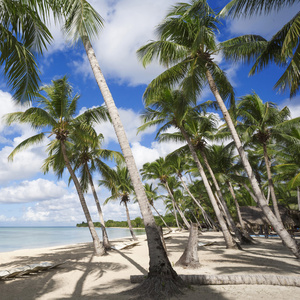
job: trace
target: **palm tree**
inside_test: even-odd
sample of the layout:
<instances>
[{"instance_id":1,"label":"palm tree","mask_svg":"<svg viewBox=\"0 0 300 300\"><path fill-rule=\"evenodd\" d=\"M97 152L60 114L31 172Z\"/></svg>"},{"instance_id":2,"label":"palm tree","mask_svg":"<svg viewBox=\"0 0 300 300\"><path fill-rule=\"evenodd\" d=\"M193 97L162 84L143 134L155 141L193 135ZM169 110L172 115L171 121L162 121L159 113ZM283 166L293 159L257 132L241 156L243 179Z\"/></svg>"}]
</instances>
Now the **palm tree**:
<instances>
[{"instance_id":1,"label":"palm tree","mask_svg":"<svg viewBox=\"0 0 300 300\"><path fill-rule=\"evenodd\" d=\"M225 223L217 202L201 163L197 155L196 150L188 133L185 127L185 123L187 122L189 113L191 113L192 109L189 105L189 98L183 91L164 89L166 90L161 90L155 95L148 96L147 102L152 107L147 107L145 112L143 115L145 124L139 127L139 130L143 130L148 127L153 125L164 124L158 131L157 136L164 131L172 126L179 129L184 139L187 143L203 181L210 200L212 204L219 223L222 229L227 248L234 248L236 245Z\"/></svg>"},{"instance_id":2,"label":"palm tree","mask_svg":"<svg viewBox=\"0 0 300 300\"><path fill-rule=\"evenodd\" d=\"M179 225L176 211L175 202L173 195L169 186L168 181L170 170L164 158L161 157L155 161L151 163L145 163L142 168L141 172L143 179L143 180L148 179L159 179L160 182L164 187L167 191L171 199L173 208L173 212L176 222L178 229L180 229Z\"/></svg>"},{"instance_id":3,"label":"palm tree","mask_svg":"<svg viewBox=\"0 0 300 300\"><path fill-rule=\"evenodd\" d=\"M300 14L299 12L286 24L268 41L262 37L257 35L246 35L234 38L221 44L226 58L231 60L249 62L255 61L248 75L253 75L259 72L271 63L275 63L277 66L286 68L284 72L275 85L275 87L282 91L289 89L291 97L296 95L299 89L300 75L300 37ZM281 0L275 1L253 0L231 0L223 9L220 13L221 16L237 17L244 16L251 16L257 14L267 14L271 12L299 2L299 0Z\"/></svg>"},{"instance_id":4,"label":"palm tree","mask_svg":"<svg viewBox=\"0 0 300 300\"><path fill-rule=\"evenodd\" d=\"M117 109L103 74L101 70L91 43L90 39L97 36L99 30L102 26L102 18L91 6L86 0L75 0L73 1L63 1L61 4L62 10L66 16L66 23L65 28L70 38L75 42L81 40L85 49L88 58L97 83L99 87L105 102L125 160L140 208L145 226L149 250L150 262L149 274L142 286L141 291L145 292L154 285L156 281L163 280L166 284L157 289L151 291L156 295L164 291L167 293L174 294L178 293L178 286L182 286L182 282L172 267L160 239L160 235L153 216L134 158L123 126Z\"/></svg>"},{"instance_id":5,"label":"palm tree","mask_svg":"<svg viewBox=\"0 0 300 300\"><path fill-rule=\"evenodd\" d=\"M110 249L110 244L109 242L102 211L98 197L97 193L94 186L92 173L96 171L102 172L102 169L105 173L109 168L103 160L113 160L122 161L123 157L121 153L107 149L103 149L101 145L103 140L103 135L99 134L96 138L91 141L85 140L80 140L75 142L74 148L70 159L74 166L74 171L78 170L80 177L80 183L83 191L87 192L89 185L92 191L97 208L100 220L101 228L102 228L103 244L106 249Z\"/></svg>"},{"instance_id":6,"label":"palm tree","mask_svg":"<svg viewBox=\"0 0 300 300\"><path fill-rule=\"evenodd\" d=\"M145 183L144 185L146 194L148 199L149 203L151 206L155 211L158 215L164 224L169 230L171 232L172 230L167 224L164 219L161 215L157 210L154 205L154 201L163 197L157 195L157 191L158 187L154 188L152 182L151 184Z\"/></svg>"},{"instance_id":7,"label":"palm tree","mask_svg":"<svg viewBox=\"0 0 300 300\"><path fill-rule=\"evenodd\" d=\"M28 123L35 129L46 129L46 130L31 137L20 143L12 152L8 158L12 160L18 152L33 144L42 142L48 136L54 135L55 139L51 140L47 147L48 155L43 168L46 173L51 166L58 176L62 176L63 171L66 166L74 183L88 224L93 239L94 247L96 254L101 255L105 253L105 249L101 244L95 229L79 182L70 164L69 155L73 141L82 138L83 140L96 138L96 134L90 124L91 119L98 121L106 120L106 110L102 107L95 108L84 113L74 118L77 106L79 95L72 96L72 88L68 82L67 77L62 77L64 78L53 81L51 85L45 86L41 89L47 95L38 94L37 98L39 105L38 107L32 107L23 112L10 113L5 116L6 123L10 125L15 122L22 123Z\"/></svg>"},{"instance_id":8,"label":"palm tree","mask_svg":"<svg viewBox=\"0 0 300 300\"><path fill-rule=\"evenodd\" d=\"M105 171L107 172L102 172L103 179L99 180L99 185L103 186L110 190L111 196L105 200L104 205L108 203L109 201L114 200L120 199L120 204L124 204L126 211L127 221L131 235L132 235L133 240L138 240L134 233L132 227L128 207L127 203L130 201L130 195L133 191L133 187L130 179L128 170L126 166L118 164L116 170L112 169Z\"/></svg>"},{"instance_id":9,"label":"palm tree","mask_svg":"<svg viewBox=\"0 0 300 300\"><path fill-rule=\"evenodd\" d=\"M258 201L261 208L275 230L287 246L297 258L300 258L300 251L299 247L279 221L268 206L265 198L255 178L254 174L232 120L223 100L229 98L234 104L234 95L233 90L224 73L215 62L213 56L219 49L216 43L215 35L218 31L217 26L219 22L215 13L209 6L205 0L194 0L189 3L182 3L172 7L172 9L165 19L157 28L158 37L158 41L151 42L138 50L138 55L143 61L144 66L150 63L153 59L158 58L161 64L169 68L150 83L146 90L145 95L146 98L152 94L163 86L171 87L179 84L188 93L192 93L192 96L199 94L207 82L214 96L226 122L236 146L249 179L254 193Z\"/></svg>"}]
</instances>

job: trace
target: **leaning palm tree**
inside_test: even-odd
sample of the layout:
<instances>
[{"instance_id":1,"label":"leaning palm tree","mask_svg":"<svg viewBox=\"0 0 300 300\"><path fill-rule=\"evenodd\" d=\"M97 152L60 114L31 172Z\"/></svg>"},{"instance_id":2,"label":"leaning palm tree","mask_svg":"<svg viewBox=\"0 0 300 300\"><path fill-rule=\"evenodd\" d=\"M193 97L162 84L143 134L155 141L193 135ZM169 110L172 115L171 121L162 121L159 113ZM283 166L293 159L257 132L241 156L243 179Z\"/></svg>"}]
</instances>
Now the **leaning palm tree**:
<instances>
[{"instance_id":1,"label":"leaning palm tree","mask_svg":"<svg viewBox=\"0 0 300 300\"><path fill-rule=\"evenodd\" d=\"M191 100L186 94L186 93L180 90L162 89L155 95L148 96L146 103L151 107L147 107L143 115L145 124L140 126L138 130L143 130L151 126L158 125L162 125L157 134L157 137L163 132L172 126L180 130L181 133L188 145L189 149L196 164L200 175L204 183L207 193L212 204L219 223L220 224L227 248L235 248L237 246L230 233L224 220L216 199L214 195L204 170L196 152L196 150L189 135L185 125L193 110L190 105Z\"/></svg>"},{"instance_id":2,"label":"leaning palm tree","mask_svg":"<svg viewBox=\"0 0 300 300\"><path fill-rule=\"evenodd\" d=\"M194 0L189 3L181 3L172 7L172 9L165 19L157 28L158 37L158 41L154 41L142 47L138 50L138 54L145 66L153 60L157 58L161 64L169 68L150 83L147 88L145 93L145 97L152 96L157 90L161 90L161 86L171 87L179 84L187 93L191 93L195 98L203 89L207 83L214 96L226 122L236 146L249 179L254 193L261 208L275 230L287 246L297 258L300 258L300 249L284 227L280 223L267 204L266 200L254 176L253 171L245 153L231 117L223 100L229 98L232 104L234 103L234 95L233 90L226 77L225 73L222 71L214 60L214 56L219 50L216 40L217 26L219 22L215 13L209 6L205 0Z\"/></svg>"},{"instance_id":3,"label":"leaning palm tree","mask_svg":"<svg viewBox=\"0 0 300 300\"><path fill-rule=\"evenodd\" d=\"M126 211L127 221L131 235L134 240L138 240L134 233L131 223L130 216L127 203L130 201L130 196L133 192L133 187L130 179L129 174L127 167L121 164L117 164L116 170L112 169L105 171L107 172L102 172L102 178L99 182L99 185L103 186L110 190L111 196L105 200L104 205L108 203L109 201L114 200L120 200L120 204L124 204Z\"/></svg>"},{"instance_id":4,"label":"leaning palm tree","mask_svg":"<svg viewBox=\"0 0 300 300\"><path fill-rule=\"evenodd\" d=\"M70 39L75 42L82 41L84 47L97 83L99 87L106 105L125 160L140 208L145 226L149 250L150 262L150 266L148 276L141 288L141 292L152 294L154 297L163 293L177 294L178 290L178 286L182 286L182 281L173 269L161 242L159 232L157 227L137 168L135 162L128 140L115 103L99 65L91 43L91 38L97 37L99 30L103 24L101 16L95 11L87 1L83 0L74 0L72 1L61 1L61 8L66 17L65 29ZM151 289L158 280L166 283L158 289Z\"/></svg>"},{"instance_id":5,"label":"leaning palm tree","mask_svg":"<svg viewBox=\"0 0 300 300\"><path fill-rule=\"evenodd\" d=\"M299 89L300 75L300 14L298 11L294 17L279 30L269 41L258 35L246 35L234 38L221 44L226 58L234 61L255 62L248 75L253 75L266 68L269 64L273 63L281 68L284 66L285 70L274 86L281 91L290 89L290 97L295 96ZM232 0L226 5L220 13L220 16L228 16L234 18L244 16L258 15L263 13L267 14L275 10L278 11L285 7L299 2L299 0L279 0L275 1L255 0Z\"/></svg>"},{"instance_id":6,"label":"leaning palm tree","mask_svg":"<svg viewBox=\"0 0 300 300\"><path fill-rule=\"evenodd\" d=\"M154 188L152 182L151 184L145 183L144 185L146 194L148 199L149 203L151 206L155 211L162 221L163 223L169 230L171 232L172 230L165 221L164 219L155 207L154 205L154 201L159 199L163 197L162 196L157 194L158 187Z\"/></svg>"},{"instance_id":7,"label":"leaning palm tree","mask_svg":"<svg viewBox=\"0 0 300 300\"><path fill-rule=\"evenodd\" d=\"M94 185L93 178L93 173L98 170L100 173L105 172L109 171L109 166L103 160L113 160L122 161L123 157L121 153L107 149L103 149L101 145L103 141L103 135L99 134L96 138L90 141L88 139L76 141L73 149L72 150L72 154L70 159L74 166L74 171L78 171L80 175L80 183L83 191L87 192L89 185L92 191L99 215L102 232L103 240L103 244L106 249L110 249L110 245L106 229L102 211L96 190Z\"/></svg>"},{"instance_id":8,"label":"leaning palm tree","mask_svg":"<svg viewBox=\"0 0 300 300\"><path fill-rule=\"evenodd\" d=\"M76 111L79 95L72 96L72 87L68 82L67 77L62 77L64 78L53 81L51 85L45 86L41 89L47 95L37 94L38 107L32 107L23 112L10 113L5 116L6 124L19 123L25 123L30 124L32 128L40 130L45 129L45 130L21 142L12 152L8 158L12 160L18 152L33 144L39 143L46 139L47 136L56 136L49 143L47 148L48 156L43 167L44 172L48 172L51 167L58 176L62 176L63 171L66 166L74 183L92 236L95 252L99 255L105 254L105 250L103 246L100 242L92 221L80 184L71 166L69 158L70 150L74 140L83 139L93 139L97 136L89 121L94 120L100 121L107 119L105 107L100 107L89 110L75 118L74 115Z\"/></svg>"}]
</instances>

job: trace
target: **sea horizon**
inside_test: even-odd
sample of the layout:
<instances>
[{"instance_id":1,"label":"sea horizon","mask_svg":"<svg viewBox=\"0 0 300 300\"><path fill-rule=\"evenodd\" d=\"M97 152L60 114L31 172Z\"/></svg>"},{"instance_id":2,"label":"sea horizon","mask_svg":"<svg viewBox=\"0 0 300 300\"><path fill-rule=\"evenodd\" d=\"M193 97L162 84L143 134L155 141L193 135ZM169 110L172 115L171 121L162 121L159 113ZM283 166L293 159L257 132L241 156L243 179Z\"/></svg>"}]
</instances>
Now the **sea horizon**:
<instances>
[{"instance_id":1,"label":"sea horizon","mask_svg":"<svg viewBox=\"0 0 300 300\"><path fill-rule=\"evenodd\" d=\"M24 249L31 249L51 247L92 242L92 238L89 231L88 227L64 226L0 226L0 252L7 252ZM110 240L120 238L130 237L131 235L128 228L123 228L107 227L107 233ZM134 229L136 235L146 234L144 229ZM101 228L95 227L100 240L102 240L102 232Z\"/></svg>"}]
</instances>

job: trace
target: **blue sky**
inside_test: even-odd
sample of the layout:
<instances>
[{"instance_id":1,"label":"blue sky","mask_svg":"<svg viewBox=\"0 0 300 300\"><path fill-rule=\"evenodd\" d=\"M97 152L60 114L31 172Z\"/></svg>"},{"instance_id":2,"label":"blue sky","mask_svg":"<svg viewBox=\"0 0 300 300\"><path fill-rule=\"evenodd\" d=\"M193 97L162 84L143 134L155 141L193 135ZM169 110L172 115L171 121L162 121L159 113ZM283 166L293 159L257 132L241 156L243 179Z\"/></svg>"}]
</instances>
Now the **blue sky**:
<instances>
[{"instance_id":1,"label":"blue sky","mask_svg":"<svg viewBox=\"0 0 300 300\"><path fill-rule=\"evenodd\" d=\"M136 130L141 124L139 114L143 109L142 95L147 84L163 70L156 63L144 69L136 57L136 50L154 37L155 26L162 20L169 7L177 2L173 0L119 0L113 1L105 0L89 1L105 20L105 26L98 38L93 44L98 60L118 108L139 169L146 161L152 161L167 154L179 146L173 143L161 144L154 141L155 127L136 136ZM68 187L67 182L68 176L58 181L53 174L42 175L40 168L45 158L45 143L28 149L18 154L13 162L8 162L7 157L15 146L35 132L28 126L14 125L8 128L0 122L0 226L49 226L72 225L85 220L75 189L72 184ZM59 25L51 25L51 31L54 37L54 42L39 60L42 83L49 84L52 80L68 75L75 92L80 94L79 112L91 107L103 104L103 99L94 79L82 45L72 46L64 38ZM238 97L255 91L263 100L275 102L281 107L289 105L293 117L300 116L300 97L297 96L290 101L288 93L279 95L273 88L282 71L273 65L257 75L248 78L249 66L235 65L224 61L221 55L216 58L227 73ZM247 19L224 21L218 40L222 41L238 35L253 33L269 38L300 9L299 4L274 14ZM13 103L4 81L1 77L0 82L0 100L1 108L0 115L7 113L25 109ZM126 220L124 207L117 201L103 207L105 219ZM105 135L104 147L115 150L120 150L111 124L104 124L96 128ZM94 222L98 220L91 193L88 193L86 197ZM129 206L132 219L140 215L138 205L131 202ZM109 195L108 191L102 188L97 188L101 204ZM205 89L200 101L213 99L209 90ZM222 8L228 0L210 1L218 8ZM163 203L157 203L159 210L163 212Z\"/></svg>"}]
</instances>

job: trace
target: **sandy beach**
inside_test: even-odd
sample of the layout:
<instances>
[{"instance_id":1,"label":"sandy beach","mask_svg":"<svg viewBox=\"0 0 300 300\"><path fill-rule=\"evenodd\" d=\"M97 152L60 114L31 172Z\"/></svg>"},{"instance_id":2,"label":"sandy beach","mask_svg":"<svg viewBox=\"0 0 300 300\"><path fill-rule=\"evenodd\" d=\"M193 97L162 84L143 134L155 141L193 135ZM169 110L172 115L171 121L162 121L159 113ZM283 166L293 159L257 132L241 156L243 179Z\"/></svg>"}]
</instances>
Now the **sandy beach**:
<instances>
[{"instance_id":1,"label":"sandy beach","mask_svg":"<svg viewBox=\"0 0 300 300\"><path fill-rule=\"evenodd\" d=\"M131 248L125 249L119 251L113 250L106 255L101 257L94 256L91 243L51 248L34 249L0 253L0 271L7 270L29 264L38 263L46 261L56 263L66 261L63 265L53 269L17 278L0 281L0 300L24 300L83 299L88 300L97 299L120 300L134 299L133 295L125 292L136 286L130 282L130 275L147 274L149 264L147 244L144 236L140 236L138 245ZM199 242L216 242L212 245L200 247L198 252L201 266L198 270L190 270L178 267L173 267L178 274L262 274L295 275L300 276L300 262L284 247L279 239L255 238L258 244L243 246L243 251L226 249L221 233L211 232L204 232L199 238ZM279 299L300 299L300 289L296 287L258 285L212 285L210 286L194 286L190 289L186 289L184 295L180 295L178 299L187 299L191 300L202 299ZM188 237L188 231L172 233L170 238L166 239L167 248L170 261L174 265L184 250ZM114 240L111 244L116 245L127 239Z\"/></svg>"}]
</instances>

